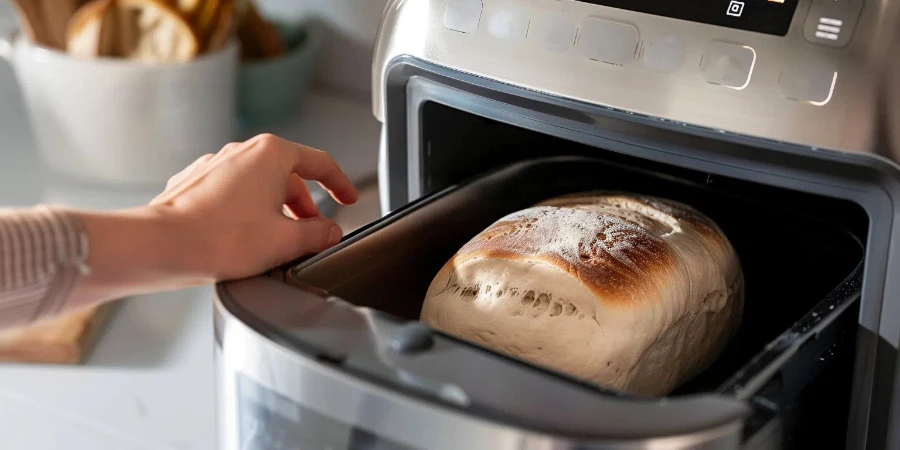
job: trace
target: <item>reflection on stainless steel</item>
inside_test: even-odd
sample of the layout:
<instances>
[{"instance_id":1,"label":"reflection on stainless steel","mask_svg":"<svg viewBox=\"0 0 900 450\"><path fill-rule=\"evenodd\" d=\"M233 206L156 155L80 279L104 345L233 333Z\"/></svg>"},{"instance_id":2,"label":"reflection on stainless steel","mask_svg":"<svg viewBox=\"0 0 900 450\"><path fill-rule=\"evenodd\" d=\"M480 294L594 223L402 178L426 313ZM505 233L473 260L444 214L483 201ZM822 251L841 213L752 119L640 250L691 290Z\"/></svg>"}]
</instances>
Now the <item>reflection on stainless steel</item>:
<instances>
[{"instance_id":1,"label":"reflection on stainless steel","mask_svg":"<svg viewBox=\"0 0 900 450\"><path fill-rule=\"evenodd\" d=\"M335 426L344 427L328 444L335 449L431 449L435 450L474 449L510 450L531 449L565 450L579 448L650 449L727 449L736 448L740 422L729 422L693 434L636 441L607 441L595 447L578 446L534 432L529 432L482 420L426 402L414 400L403 393L391 391L308 358L263 337L229 312L219 303L216 310L218 390L220 402L218 406L220 419L232 423L245 412L247 397L237 395L241 377L278 394L298 408L305 408L330 418ZM243 450L237 426L222 426L219 431L219 448L226 450ZM354 434L357 430L367 433L378 433L379 439L394 440L393 445L354 446ZM261 447L269 450L312 448L290 441L285 447ZM301 415L297 422L291 425L295 432L308 425ZM565 406L547 404L548 409Z\"/></svg>"}]
</instances>

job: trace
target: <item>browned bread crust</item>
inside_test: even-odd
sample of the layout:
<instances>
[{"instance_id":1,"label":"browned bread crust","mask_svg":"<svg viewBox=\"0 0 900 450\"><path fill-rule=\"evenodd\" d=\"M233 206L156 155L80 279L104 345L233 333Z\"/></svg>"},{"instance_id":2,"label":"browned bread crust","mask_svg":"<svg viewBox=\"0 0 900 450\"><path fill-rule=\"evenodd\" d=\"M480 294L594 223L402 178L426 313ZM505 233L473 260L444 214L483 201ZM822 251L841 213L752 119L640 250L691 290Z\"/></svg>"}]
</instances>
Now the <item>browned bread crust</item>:
<instances>
[{"instance_id":1,"label":"browned bread crust","mask_svg":"<svg viewBox=\"0 0 900 450\"><path fill-rule=\"evenodd\" d=\"M608 387L646 395L664 395L708 366L723 349L739 325L743 303L743 277L738 257L722 231L713 221L692 207L669 200L624 193L601 192L576 194L551 199L504 217L471 239L449 260L432 281L423 304L421 319L436 329L511 356Z\"/></svg>"}]
</instances>

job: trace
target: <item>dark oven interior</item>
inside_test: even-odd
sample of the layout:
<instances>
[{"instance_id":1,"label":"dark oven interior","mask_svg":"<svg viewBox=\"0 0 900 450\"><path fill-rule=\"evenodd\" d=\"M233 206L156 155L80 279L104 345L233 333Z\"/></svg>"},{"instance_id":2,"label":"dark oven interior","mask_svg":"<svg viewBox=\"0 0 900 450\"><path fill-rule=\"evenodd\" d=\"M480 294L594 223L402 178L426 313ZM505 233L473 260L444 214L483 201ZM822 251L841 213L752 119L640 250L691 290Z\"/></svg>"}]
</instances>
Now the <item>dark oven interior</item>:
<instances>
[{"instance_id":1,"label":"dark oven interior","mask_svg":"<svg viewBox=\"0 0 900 450\"><path fill-rule=\"evenodd\" d=\"M694 206L717 222L736 248L745 273L746 302L742 327L723 354L712 367L672 395L714 390L840 285L861 262L868 219L863 209L853 203L651 162L575 143L465 113L437 104L428 104L422 109L421 180L425 192L435 192L455 185L459 186L400 211L390 218L353 234L334 251L299 264L291 273L292 281L316 286L357 305L374 308L408 320L417 320L426 289L442 265L469 239L502 216L559 194L592 190L620 190L671 198Z\"/></svg>"}]
</instances>

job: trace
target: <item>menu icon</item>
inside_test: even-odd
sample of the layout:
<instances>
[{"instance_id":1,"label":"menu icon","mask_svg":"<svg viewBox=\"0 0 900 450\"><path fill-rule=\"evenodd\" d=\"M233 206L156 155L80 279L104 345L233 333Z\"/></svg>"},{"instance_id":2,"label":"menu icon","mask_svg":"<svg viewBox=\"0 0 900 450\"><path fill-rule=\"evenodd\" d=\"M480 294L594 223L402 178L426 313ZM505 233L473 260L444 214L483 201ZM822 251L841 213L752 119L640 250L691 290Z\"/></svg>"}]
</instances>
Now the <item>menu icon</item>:
<instances>
[{"instance_id":1,"label":"menu icon","mask_svg":"<svg viewBox=\"0 0 900 450\"><path fill-rule=\"evenodd\" d=\"M816 29L815 36L822 39L837 40L839 36L843 22L842 20L825 17L820 17L819 22Z\"/></svg>"}]
</instances>

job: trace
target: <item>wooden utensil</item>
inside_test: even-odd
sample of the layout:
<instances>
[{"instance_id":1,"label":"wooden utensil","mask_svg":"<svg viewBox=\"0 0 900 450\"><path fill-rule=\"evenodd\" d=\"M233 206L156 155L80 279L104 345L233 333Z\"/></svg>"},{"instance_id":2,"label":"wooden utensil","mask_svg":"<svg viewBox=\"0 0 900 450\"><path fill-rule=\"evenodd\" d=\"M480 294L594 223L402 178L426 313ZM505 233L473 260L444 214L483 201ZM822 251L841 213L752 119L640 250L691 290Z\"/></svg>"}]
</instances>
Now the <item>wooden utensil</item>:
<instances>
[{"instance_id":1,"label":"wooden utensil","mask_svg":"<svg viewBox=\"0 0 900 450\"><path fill-rule=\"evenodd\" d=\"M236 3L232 0L223 0L218 12L218 16L216 22L210 31L208 36L205 41L204 51L214 51L218 49L227 42L228 38L232 35L236 19L235 12Z\"/></svg>"},{"instance_id":2,"label":"wooden utensil","mask_svg":"<svg viewBox=\"0 0 900 450\"><path fill-rule=\"evenodd\" d=\"M218 16L219 10L227 0L203 0L198 12L192 21L193 27L201 42L205 42L211 33L216 24L216 20Z\"/></svg>"},{"instance_id":3,"label":"wooden utensil","mask_svg":"<svg viewBox=\"0 0 900 450\"><path fill-rule=\"evenodd\" d=\"M42 7L41 0L9 0L16 14L20 29L26 37L36 44L41 45L50 45L52 40L42 18Z\"/></svg>"},{"instance_id":4,"label":"wooden utensil","mask_svg":"<svg viewBox=\"0 0 900 450\"><path fill-rule=\"evenodd\" d=\"M238 36L241 42L242 59L265 59L279 56L284 53L284 45L280 36L276 28L262 17L253 2L248 2L245 12L238 29Z\"/></svg>"},{"instance_id":5,"label":"wooden utensil","mask_svg":"<svg viewBox=\"0 0 900 450\"><path fill-rule=\"evenodd\" d=\"M92 307L23 328L6 331L0 334L0 361L8 362L55 364L82 364L89 354L109 320L115 304L106 304L99 307Z\"/></svg>"},{"instance_id":6,"label":"wooden utensil","mask_svg":"<svg viewBox=\"0 0 900 450\"><path fill-rule=\"evenodd\" d=\"M58 49L66 49L66 34L67 24L69 20L82 3L80 0L41 0L41 11L43 15L43 22L47 30L48 45Z\"/></svg>"}]
</instances>

